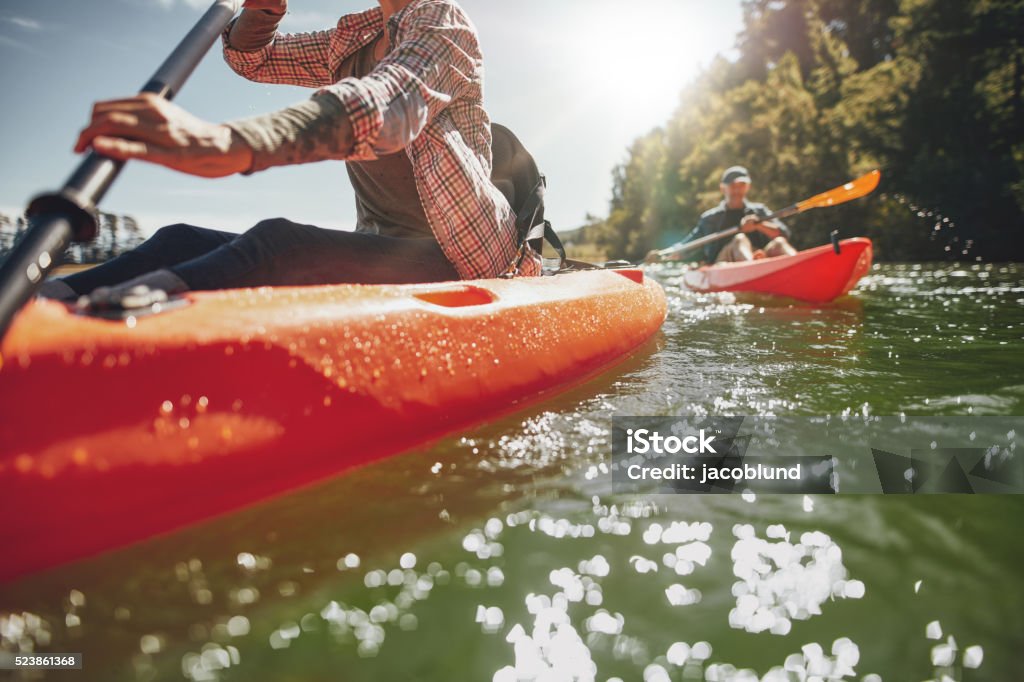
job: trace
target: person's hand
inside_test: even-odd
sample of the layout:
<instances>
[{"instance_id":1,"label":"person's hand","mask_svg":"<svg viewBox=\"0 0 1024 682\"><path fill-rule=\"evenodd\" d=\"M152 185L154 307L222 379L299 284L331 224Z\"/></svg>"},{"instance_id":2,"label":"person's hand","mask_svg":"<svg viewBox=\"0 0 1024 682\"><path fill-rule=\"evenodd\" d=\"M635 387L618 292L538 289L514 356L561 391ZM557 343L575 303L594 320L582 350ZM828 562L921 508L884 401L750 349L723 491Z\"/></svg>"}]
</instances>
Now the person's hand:
<instances>
[{"instance_id":1,"label":"person's hand","mask_svg":"<svg viewBox=\"0 0 1024 682\"><path fill-rule=\"evenodd\" d=\"M151 94L143 94L131 98L101 102L94 106L90 123L80 134L74 149L80 154L90 147L101 155L120 160L140 159L193 175L204 177L221 177L248 170L252 165L252 149L226 125L206 122L168 101Z\"/></svg>"},{"instance_id":2,"label":"person's hand","mask_svg":"<svg viewBox=\"0 0 1024 682\"><path fill-rule=\"evenodd\" d=\"M762 226L761 219L756 215L747 215L742 219L740 227L741 232L748 234L759 230Z\"/></svg>"},{"instance_id":3,"label":"person's hand","mask_svg":"<svg viewBox=\"0 0 1024 682\"><path fill-rule=\"evenodd\" d=\"M658 263L663 260L661 253L657 250L653 250L648 252L644 259L644 263L651 264Z\"/></svg>"},{"instance_id":4,"label":"person's hand","mask_svg":"<svg viewBox=\"0 0 1024 682\"><path fill-rule=\"evenodd\" d=\"M264 11L275 14L284 15L287 11L287 0L245 0L243 3L243 9L252 10Z\"/></svg>"}]
</instances>

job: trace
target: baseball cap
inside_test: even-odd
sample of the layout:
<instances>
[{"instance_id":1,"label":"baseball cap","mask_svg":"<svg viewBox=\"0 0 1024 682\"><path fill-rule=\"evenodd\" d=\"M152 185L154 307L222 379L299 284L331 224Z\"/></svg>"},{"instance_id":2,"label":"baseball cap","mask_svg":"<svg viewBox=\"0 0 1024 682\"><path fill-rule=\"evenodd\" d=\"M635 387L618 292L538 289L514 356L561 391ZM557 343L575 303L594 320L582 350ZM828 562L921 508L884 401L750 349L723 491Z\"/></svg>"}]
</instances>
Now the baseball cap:
<instances>
[{"instance_id":1,"label":"baseball cap","mask_svg":"<svg viewBox=\"0 0 1024 682\"><path fill-rule=\"evenodd\" d=\"M742 182L750 184L752 182L749 171L744 166L734 166L727 169L723 174L721 182L722 184L729 185L738 182Z\"/></svg>"}]
</instances>

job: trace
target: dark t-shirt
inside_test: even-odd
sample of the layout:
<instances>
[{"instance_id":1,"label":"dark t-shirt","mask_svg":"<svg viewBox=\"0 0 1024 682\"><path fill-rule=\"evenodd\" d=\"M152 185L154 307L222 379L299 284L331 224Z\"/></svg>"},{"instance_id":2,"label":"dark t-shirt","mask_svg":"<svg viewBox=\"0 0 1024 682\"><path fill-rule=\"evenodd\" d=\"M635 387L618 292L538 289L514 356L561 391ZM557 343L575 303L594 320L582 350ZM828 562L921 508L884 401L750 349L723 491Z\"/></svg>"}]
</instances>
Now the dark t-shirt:
<instances>
[{"instance_id":1,"label":"dark t-shirt","mask_svg":"<svg viewBox=\"0 0 1024 682\"><path fill-rule=\"evenodd\" d=\"M711 234L739 226L746 215L757 215L763 218L773 213L762 203L746 202L742 209L727 209L724 201L716 207L704 213L696 227L677 246ZM719 253L729 240L723 239L706 245L701 249L684 256L684 260L695 260L714 264ZM769 238L757 230L748 234L754 248L764 248L769 242ZM779 220L774 221L780 228L783 236L788 239L790 235L789 228Z\"/></svg>"},{"instance_id":2,"label":"dark t-shirt","mask_svg":"<svg viewBox=\"0 0 1024 682\"><path fill-rule=\"evenodd\" d=\"M405 150L370 161L347 161L346 168L352 185L355 191L357 214L357 231L396 237L433 237L433 233L419 197L412 164ZM376 65L373 42L358 51L342 62L335 75L337 80L348 77L360 78L369 74Z\"/></svg>"}]
</instances>

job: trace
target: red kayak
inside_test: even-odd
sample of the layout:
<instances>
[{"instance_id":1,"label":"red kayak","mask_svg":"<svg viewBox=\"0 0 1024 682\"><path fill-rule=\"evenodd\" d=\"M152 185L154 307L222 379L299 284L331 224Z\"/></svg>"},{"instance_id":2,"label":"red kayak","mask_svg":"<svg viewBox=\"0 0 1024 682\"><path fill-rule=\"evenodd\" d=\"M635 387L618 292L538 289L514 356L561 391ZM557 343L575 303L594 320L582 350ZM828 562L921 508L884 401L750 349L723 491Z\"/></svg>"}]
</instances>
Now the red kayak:
<instances>
[{"instance_id":1,"label":"red kayak","mask_svg":"<svg viewBox=\"0 0 1024 682\"><path fill-rule=\"evenodd\" d=\"M869 271L872 263L872 242L865 237L840 241L838 252L831 244L803 251L791 256L782 256L738 263L725 263L702 267L685 273L684 280L687 287L697 292L749 292L774 295L815 303L828 303L850 292Z\"/></svg>"},{"instance_id":2,"label":"red kayak","mask_svg":"<svg viewBox=\"0 0 1024 682\"><path fill-rule=\"evenodd\" d=\"M590 378L629 356L659 329L667 311L663 290L639 270L604 270L545 277L401 286L331 286L194 293L155 314L118 320L89 318L55 302L35 301L20 313L0 347L0 517L0 581L123 545L277 495L505 414Z\"/></svg>"}]
</instances>

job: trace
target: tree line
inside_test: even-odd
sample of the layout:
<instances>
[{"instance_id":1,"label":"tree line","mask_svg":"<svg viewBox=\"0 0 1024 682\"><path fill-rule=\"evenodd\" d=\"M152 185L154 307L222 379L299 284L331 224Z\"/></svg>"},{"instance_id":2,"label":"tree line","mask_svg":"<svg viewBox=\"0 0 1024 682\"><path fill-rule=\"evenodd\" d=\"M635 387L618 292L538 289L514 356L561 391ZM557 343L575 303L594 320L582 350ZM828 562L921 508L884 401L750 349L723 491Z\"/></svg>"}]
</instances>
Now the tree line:
<instances>
[{"instance_id":1,"label":"tree line","mask_svg":"<svg viewBox=\"0 0 1024 682\"><path fill-rule=\"evenodd\" d=\"M65 263L78 264L93 264L103 262L134 248L143 242L145 238L135 218L128 216L99 212L99 226L96 238L87 243L70 245L65 254ZM29 227L29 221L25 216L11 217L0 212L0 259L7 255Z\"/></svg>"},{"instance_id":2,"label":"tree line","mask_svg":"<svg viewBox=\"0 0 1024 682\"><path fill-rule=\"evenodd\" d=\"M870 236L880 257L889 260L1021 260L1024 244L1024 109L1022 103L1024 44L1024 0L743 0L743 26L734 60L719 57L681 95L679 108L667 123L634 141L626 161L614 171L613 193L608 218L589 220L582 234L613 256L638 259L650 249L667 246L688 233L703 211L719 203L718 183L723 169L736 163L749 167L754 181L751 198L778 209L879 167L884 182L875 196L841 207L813 212L792 219L795 245L802 248L825 243L834 228L844 236Z\"/></svg>"}]
</instances>

